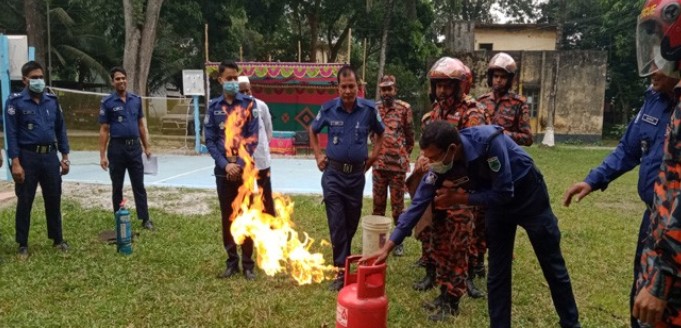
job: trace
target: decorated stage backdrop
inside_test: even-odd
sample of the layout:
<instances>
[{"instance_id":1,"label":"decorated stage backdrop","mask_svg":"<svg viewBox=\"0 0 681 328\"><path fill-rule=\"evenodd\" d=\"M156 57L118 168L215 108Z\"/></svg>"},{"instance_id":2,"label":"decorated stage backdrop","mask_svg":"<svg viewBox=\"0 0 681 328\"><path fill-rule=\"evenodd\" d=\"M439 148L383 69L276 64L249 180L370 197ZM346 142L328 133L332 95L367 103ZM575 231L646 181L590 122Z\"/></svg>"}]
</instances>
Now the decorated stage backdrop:
<instances>
[{"instance_id":1,"label":"decorated stage backdrop","mask_svg":"<svg viewBox=\"0 0 681 328\"><path fill-rule=\"evenodd\" d=\"M248 76L251 82L253 95L267 103L272 114L274 131L299 131L306 130L311 123L323 103L337 96L337 71L344 65L339 63L321 64L311 63L240 62L238 64L241 70L240 75ZM219 62L208 62L206 66L207 76L216 77Z\"/></svg>"}]
</instances>

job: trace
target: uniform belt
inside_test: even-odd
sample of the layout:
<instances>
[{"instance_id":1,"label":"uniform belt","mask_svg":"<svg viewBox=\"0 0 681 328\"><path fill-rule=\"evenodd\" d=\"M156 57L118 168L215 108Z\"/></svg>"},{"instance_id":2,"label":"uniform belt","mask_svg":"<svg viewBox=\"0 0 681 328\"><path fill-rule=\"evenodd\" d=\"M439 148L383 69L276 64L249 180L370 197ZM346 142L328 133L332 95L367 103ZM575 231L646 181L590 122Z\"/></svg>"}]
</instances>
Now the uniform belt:
<instances>
[{"instance_id":1,"label":"uniform belt","mask_svg":"<svg viewBox=\"0 0 681 328\"><path fill-rule=\"evenodd\" d=\"M110 140L127 145L134 145L139 144L140 141L139 138L113 138Z\"/></svg>"},{"instance_id":2,"label":"uniform belt","mask_svg":"<svg viewBox=\"0 0 681 328\"><path fill-rule=\"evenodd\" d=\"M348 174L363 172L364 168L364 162L348 163L333 160L329 159L328 164L329 167L335 170Z\"/></svg>"},{"instance_id":3,"label":"uniform belt","mask_svg":"<svg viewBox=\"0 0 681 328\"><path fill-rule=\"evenodd\" d=\"M55 144L47 144L43 145L37 144L28 144L26 145L19 145L19 148L29 151L41 154L45 154L53 152L57 150L57 145Z\"/></svg>"}]
</instances>

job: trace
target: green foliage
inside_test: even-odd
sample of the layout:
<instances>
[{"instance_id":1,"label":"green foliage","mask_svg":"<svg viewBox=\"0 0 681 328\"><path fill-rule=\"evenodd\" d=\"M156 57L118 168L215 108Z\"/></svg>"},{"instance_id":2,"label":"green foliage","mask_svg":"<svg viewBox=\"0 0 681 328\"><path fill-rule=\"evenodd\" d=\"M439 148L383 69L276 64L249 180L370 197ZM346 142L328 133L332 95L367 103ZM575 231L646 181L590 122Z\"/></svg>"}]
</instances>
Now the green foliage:
<instances>
[{"instance_id":1,"label":"green foliage","mask_svg":"<svg viewBox=\"0 0 681 328\"><path fill-rule=\"evenodd\" d=\"M635 35L636 20L644 0L631 1L625 0L582 0L566 1L566 12L561 12L559 5L559 0L551 0L541 6L542 16L539 22L552 23L557 23L561 14L564 15L564 31L561 45L563 49L594 49L608 51L608 59L606 101L612 102L617 113L627 113L640 105L640 98L648 82L639 77L637 71Z\"/></svg>"}]
</instances>

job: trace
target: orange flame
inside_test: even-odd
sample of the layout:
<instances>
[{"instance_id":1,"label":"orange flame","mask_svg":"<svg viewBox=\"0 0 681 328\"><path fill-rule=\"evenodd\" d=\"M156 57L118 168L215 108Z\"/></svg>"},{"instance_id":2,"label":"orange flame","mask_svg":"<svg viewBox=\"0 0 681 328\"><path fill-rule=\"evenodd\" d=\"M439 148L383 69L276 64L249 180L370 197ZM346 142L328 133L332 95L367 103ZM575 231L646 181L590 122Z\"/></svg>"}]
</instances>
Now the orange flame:
<instances>
[{"instance_id":1,"label":"orange flame","mask_svg":"<svg viewBox=\"0 0 681 328\"><path fill-rule=\"evenodd\" d=\"M246 149L247 145L254 143L257 139L253 138L244 139L241 135L241 131L251 114L250 108L243 110L239 108L235 108L228 117L225 129L226 136L225 147L228 155L237 155L244 159L246 163L242 173L243 184L239 187L238 195L232 203L233 211L231 218L231 232L237 244L242 244L246 238L250 237L253 241L257 256L256 263L267 275L272 276L281 272L288 272L300 285L304 284L317 283L332 277L336 270L334 266L326 264L321 253L310 253L310 249L314 241L307 233L303 233L304 239L300 240L292 219L294 204L289 198L279 194L274 194L275 216L265 213L262 196L254 191L258 172L254 165L253 160Z\"/></svg>"}]
</instances>

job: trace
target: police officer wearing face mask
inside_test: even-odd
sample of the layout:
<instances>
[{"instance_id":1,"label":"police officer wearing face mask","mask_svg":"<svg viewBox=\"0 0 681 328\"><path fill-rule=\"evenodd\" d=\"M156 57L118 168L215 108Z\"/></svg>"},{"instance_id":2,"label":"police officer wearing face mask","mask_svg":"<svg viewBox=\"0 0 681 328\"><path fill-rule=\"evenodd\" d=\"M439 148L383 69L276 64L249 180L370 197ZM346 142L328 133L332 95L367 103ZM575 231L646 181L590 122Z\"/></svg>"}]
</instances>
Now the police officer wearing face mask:
<instances>
[{"instance_id":1,"label":"police officer wearing face mask","mask_svg":"<svg viewBox=\"0 0 681 328\"><path fill-rule=\"evenodd\" d=\"M258 144L259 123L254 99L249 96L239 93L239 67L235 62L226 60L220 63L218 70L218 82L223 86L223 94L219 97L212 99L205 117L204 122L206 145L215 163L214 173L216 180L218 198L221 212L223 244L228 256L225 271L218 276L222 278L229 278L239 273L239 256L237 250L237 245L230 230L232 221L233 211L232 202L236 199L240 186L244 183L242 173L247 161L253 161L252 157ZM244 277L248 280L256 279L253 257L253 242L252 238L246 238L241 246L242 252L241 260ZM236 115L238 121L244 122L240 134L233 140L226 140L226 129L234 128L226 125L230 115ZM238 150L241 144L245 144L245 148L250 156L246 159L239 155Z\"/></svg>"},{"instance_id":2,"label":"police officer wearing face mask","mask_svg":"<svg viewBox=\"0 0 681 328\"><path fill-rule=\"evenodd\" d=\"M530 156L507 135L500 126L478 126L458 131L446 122L433 122L424 129L420 144L425 156L433 162L443 163L432 167L432 171L443 171L450 168L465 168L470 182L469 188L462 188L454 181L446 180L439 185L441 177L435 174L427 174L422 181L409 209L399 219L398 224L384 248L375 254L378 263L385 261L389 252L407 236L432 201L436 210L448 210L455 206L485 206L489 252L488 303L490 327L511 327L512 271L512 255L518 226L525 228L551 292L553 303L560 320L560 327L581 328L570 279L560 247L560 232L556 218L551 208L547 188L542 175L535 166Z\"/></svg>"},{"instance_id":3,"label":"police officer wearing face mask","mask_svg":"<svg viewBox=\"0 0 681 328\"><path fill-rule=\"evenodd\" d=\"M62 190L61 186L62 180L61 176L68 174L70 165L68 158L69 147L63 114L56 96L45 92L44 71L42 65L34 61L30 61L22 66L22 80L26 88L21 92L10 96L6 104L6 127L8 146L8 158L11 163L12 176L15 183L15 192L18 199L16 211L16 241L19 245L18 254L21 259L28 257L28 236L30 224L30 214L38 183L41 187L47 220L48 238L52 239L54 247L61 251L68 251L68 244L63 240L61 211L60 207ZM58 150L62 155L61 162L56 154Z\"/></svg>"}]
</instances>

